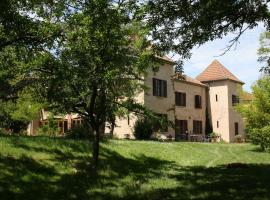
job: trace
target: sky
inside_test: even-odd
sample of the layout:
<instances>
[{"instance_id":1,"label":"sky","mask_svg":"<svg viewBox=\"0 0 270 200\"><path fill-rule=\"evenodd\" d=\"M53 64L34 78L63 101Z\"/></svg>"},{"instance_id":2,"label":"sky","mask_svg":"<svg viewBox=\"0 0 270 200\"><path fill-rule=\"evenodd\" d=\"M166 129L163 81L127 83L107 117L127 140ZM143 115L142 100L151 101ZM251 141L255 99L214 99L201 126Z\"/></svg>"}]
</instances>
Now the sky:
<instances>
[{"instance_id":1,"label":"sky","mask_svg":"<svg viewBox=\"0 0 270 200\"><path fill-rule=\"evenodd\" d=\"M219 61L230 71L237 77L242 81L245 82L244 90L251 92L251 85L259 78L260 74L259 70L261 65L257 61L257 50L259 47L259 41L260 33L264 32L265 28L261 25L251 30L248 30L242 35L236 48L234 47L228 52L224 56L219 56L224 52L224 48L228 45L230 40L237 35L232 33L223 38L206 43L200 47L192 50L192 55L191 59L185 62L184 66L184 70L185 74L194 78L200 73L215 59Z\"/></svg>"}]
</instances>

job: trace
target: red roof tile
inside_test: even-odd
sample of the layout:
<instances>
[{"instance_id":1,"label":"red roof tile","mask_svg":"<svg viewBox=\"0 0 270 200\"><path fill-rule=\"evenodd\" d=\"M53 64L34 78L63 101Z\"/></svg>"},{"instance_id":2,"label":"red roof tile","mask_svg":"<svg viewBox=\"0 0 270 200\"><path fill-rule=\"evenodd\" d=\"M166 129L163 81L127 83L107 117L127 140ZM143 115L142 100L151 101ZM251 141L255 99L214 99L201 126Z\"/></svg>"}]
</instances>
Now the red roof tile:
<instances>
[{"instance_id":1,"label":"red roof tile","mask_svg":"<svg viewBox=\"0 0 270 200\"><path fill-rule=\"evenodd\" d=\"M173 77L174 80L186 83L189 83L202 86L206 87L208 86L204 84L199 81L200 80L194 79L186 75L180 74L181 73L176 73Z\"/></svg>"},{"instance_id":2,"label":"red roof tile","mask_svg":"<svg viewBox=\"0 0 270 200\"><path fill-rule=\"evenodd\" d=\"M196 79L202 82L216 81L221 80L230 80L238 82L242 84L245 84L234 75L217 60L214 60L203 72L196 77Z\"/></svg>"}]
</instances>

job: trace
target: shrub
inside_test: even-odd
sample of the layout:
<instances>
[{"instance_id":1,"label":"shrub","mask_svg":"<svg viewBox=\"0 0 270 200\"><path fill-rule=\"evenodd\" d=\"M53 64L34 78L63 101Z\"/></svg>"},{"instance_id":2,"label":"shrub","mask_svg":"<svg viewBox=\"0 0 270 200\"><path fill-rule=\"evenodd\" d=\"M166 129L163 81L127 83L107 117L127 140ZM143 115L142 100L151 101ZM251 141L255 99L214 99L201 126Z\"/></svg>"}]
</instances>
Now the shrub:
<instances>
[{"instance_id":1,"label":"shrub","mask_svg":"<svg viewBox=\"0 0 270 200\"><path fill-rule=\"evenodd\" d=\"M256 145L260 145L260 146L263 151L268 150L270 149L270 125L266 126L263 126L265 127L258 129L260 128L249 129L249 131L247 135L248 139L254 144Z\"/></svg>"},{"instance_id":2,"label":"shrub","mask_svg":"<svg viewBox=\"0 0 270 200\"><path fill-rule=\"evenodd\" d=\"M244 139L242 135L236 135L235 138L235 142L240 143L242 143Z\"/></svg>"},{"instance_id":3,"label":"shrub","mask_svg":"<svg viewBox=\"0 0 270 200\"><path fill-rule=\"evenodd\" d=\"M92 140L93 136L93 133L92 132L87 126L83 125L78 125L74 127L68 132L66 137L68 138L77 139L88 139Z\"/></svg>"},{"instance_id":4,"label":"shrub","mask_svg":"<svg viewBox=\"0 0 270 200\"><path fill-rule=\"evenodd\" d=\"M42 135L46 136L44 135L54 136L58 134L59 134L59 130L57 121L52 117L50 117L48 118L48 122L47 124L43 124L37 131L38 135Z\"/></svg>"},{"instance_id":5,"label":"shrub","mask_svg":"<svg viewBox=\"0 0 270 200\"><path fill-rule=\"evenodd\" d=\"M13 131L9 130L3 128L0 128L0 134L3 135L10 135L13 133L11 132Z\"/></svg>"},{"instance_id":6,"label":"shrub","mask_svg":"<svg viewBox=\"0 0 270 200\"><path fill-rule=\"evenodd\" d=\"M136 139L143 140L148 140L150 139L152 134L153 134L153 124L150 120L146 120L140 119L136 121L134 128L134 134Z\"/></svg>"}]
</instances>

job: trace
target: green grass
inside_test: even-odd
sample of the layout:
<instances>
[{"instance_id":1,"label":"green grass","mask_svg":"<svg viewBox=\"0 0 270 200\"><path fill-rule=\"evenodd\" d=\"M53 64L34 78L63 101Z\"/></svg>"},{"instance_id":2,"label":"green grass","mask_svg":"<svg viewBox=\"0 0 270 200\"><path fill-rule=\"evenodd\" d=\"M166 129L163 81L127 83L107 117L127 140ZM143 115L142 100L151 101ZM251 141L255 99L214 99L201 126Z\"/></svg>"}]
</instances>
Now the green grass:
<instances>
[{"instance_id":1,"label":"green grass","mask_svg":"<svg viewBox=\"0 0 270 200\"><path fill-rule=\"evenodd\" d=\"M248 144L220 144L198 143L168 143L135 141L113 140L102 143L99 171L95 174L91 169L91 148L89 142L56 138L40 137L0 137L0 200L46 200L62 200L77 199L81 200L94 199L178 199L197 199L230 200L270 199L270 153L259 152L255 146ZM237 169L227 169L226 164L233 162L248 163L249 168Z\"/></svg>"}]
</instances>

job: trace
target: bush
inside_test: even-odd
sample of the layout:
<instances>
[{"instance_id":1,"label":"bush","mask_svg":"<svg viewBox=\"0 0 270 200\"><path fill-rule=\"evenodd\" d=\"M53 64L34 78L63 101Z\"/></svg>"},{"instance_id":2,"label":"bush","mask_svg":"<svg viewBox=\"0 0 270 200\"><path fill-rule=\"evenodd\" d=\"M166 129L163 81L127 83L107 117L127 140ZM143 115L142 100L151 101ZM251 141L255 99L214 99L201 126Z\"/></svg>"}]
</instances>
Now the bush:
<instances>
[{"instance_id":1,"label":"bush","mask_svg":"<svg viewBox=\"0 0 270 200\"><path fill-rule=\"evenodd\" d=\"M134 128L134 134L136 139L143 140L148 140L150 139L152 134L153 134L153 125L151 121L149 120L144 120L140 119L136 121Z\"/></svg>"},{"instance_id":2,"label":"bush","mask_svg":"<svg viewBox=\"0 0 270 200\"><path fill-rule=\"evenodd\" d=\"M68 132L66 137L68 138L75 139L88 139L92 140L93 136L93 134L91 130L86 126L82 125L78 125L74 127Z\"/></svg>"},{"instance_id":3,"label":"bush","mask_svg":"<svg viewBox=\"0 0 270 200\"><path fill-rule=\"evenodd\" d=\"M242 135L236 135L235 138L235 142L240 143L241 143L245 140L244 139Z\"/></svg>"},{"instance_id":4,"label":"bush","mask_svg":"<svg viewBox=\"0 0 270 200\"><path fill-rule=\"evenodd\" d=\"M0 128L0 134L3 135L10 135L13 133L11 132L13 131L9 130L3 128Z\"/></svg>"},{"instance_id":5,"label":"bush","mask_svg":"<svg viewBox=\"0 0 270 200\"><path fill-rule=\"evenodd\" d=\"M270 125L266 126L263 126L265 127L258 129L260 128L249 129L249 131L247 135L248 138L252 143L256 145L260 145L261 149L264 151L269 150L270 148Z\"/></svg>"},{"instance_id":6,"label":"bush","mask_svg":"<svg viewBox=\"0 0 270 200\"><path fill-rule=\"evenodd\" d=\"M53 136L58 135L60 130L59 130L57 121L52 117L50 117L48 118L48 122L47 124L43 124L37 131L38 135L47 136L45 135Z\"/></svg>"}]
</instances>

